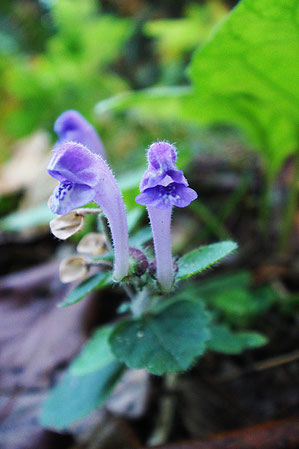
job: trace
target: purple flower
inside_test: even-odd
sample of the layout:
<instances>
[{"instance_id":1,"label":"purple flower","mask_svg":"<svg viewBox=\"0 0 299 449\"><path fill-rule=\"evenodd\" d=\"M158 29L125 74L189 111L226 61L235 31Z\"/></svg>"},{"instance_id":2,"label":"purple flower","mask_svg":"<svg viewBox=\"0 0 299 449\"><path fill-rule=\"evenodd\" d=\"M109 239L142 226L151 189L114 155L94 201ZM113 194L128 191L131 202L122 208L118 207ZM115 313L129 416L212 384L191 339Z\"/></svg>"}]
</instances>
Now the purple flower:
<instances>
[{"instance_id":1,"label":"purple flower","mask_svg":"<svg viewBox=\"0 0 299 449\"><path fill-rule=\"evenodd\" d=\"M166 142L156 142L151 145L148 151L148 167L141 181L140 188L141 193L136 197L135 201L140 204L147 206L153 233L157 270L157 280L163 290L168 291L172 288L174 279L174 273L171 249L171 215L173 206L182 207L188 206L191 202L197 198L197 193L192 189L188 187L188 183L181 170L177 169L176 164L177 154L174 146Z\"/></svg>"},{"instance_id":2,"label":"purple flower","mask_svg":"<svg viewBox=\"0 0 299 449\"><path fill-rule=\"evenodd\" d=\"M128 230L125 209L121 194L112 172L103 158L93 153L81 144L73 142L66 142L57 148L48 166L48 173L60 182L54 191L49 201L49 206L52 212L61 215L65 215L78 207L86 204L93 200L98 204L106 216L110 226L114 247L115 256L114 273L114 279L119 281L124 277L128 275L129 259Z\"/></svg>"},{"instance_id":3,"label":"purple flower","mask_svg":"<svg viewBox=\"0 0 299 449\"><path fill-rule=\"evenodd\" d=\"M167 185L171 182L177 182L188 186L188 183L183 174L182 170L177 169L175 164L177 157L175 147L167 142L159 142L153 143L150 147L147 154L148 164L148 168L141 181L140 190L143 191L147 188L151 188L160 185Z\"/></svg>"},{"instance_id":4,"label":"purple flower","mask_svg":"<svg viewBox=\"0 0 299 449\"><path fill-rule=\"evenodd\" d=\"M70 141L80 143L88 148L92 152L101 156L106 160L106 154L104 146L95 129L87 121L80 113L74 110L69 110L62 113L57 119L54 125L54 130L57 135L59 139L55 147L55 148L61 144L65 142Z\"/></svg>"},{"instance_id":5,"label":"purple flower","mask_svg":"<svg viewBox=\"0 0 299 449\"><path fill-rule=\"evenodd\" d=\"M167 209L173 206L182 207L188 206L191 202L197 198L196 192L192 189L182 184L174 182L171 182L167 185L158 185L155 187L145 189L142 193L137 196L136 201L137 203L148 206L152 206L159 209Z\"/></svg>"}]
</instances>

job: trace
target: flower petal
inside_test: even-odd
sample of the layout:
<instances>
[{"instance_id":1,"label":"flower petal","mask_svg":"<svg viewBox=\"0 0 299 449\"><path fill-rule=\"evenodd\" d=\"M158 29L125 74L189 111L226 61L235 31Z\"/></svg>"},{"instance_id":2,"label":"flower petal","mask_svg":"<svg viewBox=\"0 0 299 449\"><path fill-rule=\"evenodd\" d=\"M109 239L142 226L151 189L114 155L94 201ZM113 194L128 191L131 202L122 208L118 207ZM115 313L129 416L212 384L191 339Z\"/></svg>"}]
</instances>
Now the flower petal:
<instances>
[{"instance_id":1,"label":"flower petal","mask_svg":"<svg viewBox=\"0 0 299 449\"><path fill-rule=\"evenodd\" d=\"M181 170L177 169L175 162L177 158L175 147L167 142L155 142L150 147L147 155L149 164L148 169L145 173L141 181L140 188L141 192L145 189L154 187L160 185L166 185L172 182L180 183L188 186L188 183Z\"/></svg>"},{"instance_id":2,"label":"flower petal","mask_svg":"<svg viewBox=\"0 0 299 449\"><path fill-rule=\"evenodd\" d=\"M49 200L49 206L52 212L59 215L65 215L67 214L76 208L85 205L94 199L95 194L92 188L86 185L73 183L69 181L63 181L57 186Z\"/></svg>"},{"instance_id":3,"label":"flower petal","mask_svg":"<svg viewBox=\"0 0 299 449\"><path fill-rule=\"evenodd\" d=\"M171 167L175 164L177 157L176 150L174 146L165 141L159 141L161 142L156 142L151 145L148 151L147 155L149 164L156 170L160 169L164 170Z\"/></svg>"},{"instance_id":4,"label":"flower petal","mask_svg":"<svg viewBox=\"0 0 299 449\"><path fill-rule=\"evenodd\" d=\"M99 183L102 175L106 172L106 165L102 158L94 154L82 145L74 142L67 142L60 146L50 161L47 169L49 174L60 181L68 180L75 183L84 184L88 186L93 187Z\"/></svg>"},{"instance_id":5,"label":"flower petal","mask_svg":"<svg viewBox=\"0 0 299 449\"><path fill-rule=\"evenodd\" d=\"M159 209L167 209L173 206L184 207L188 206L191 202L197 198L197 193L192 189L188 187L183 184L175 183L171 183L166 186L159 185L155 187L146 189L140 194L136 197L135 201L140 204L147 206L151 206L155 207Z\"/></svg>"},{"instance_id":6,"label":"flower petal","mask_svg":"<svg viewBox=\"0 0 299 449\"><path fill-rule=\"evenodd\" d=\"M159 185L166 185L172 182L180 183L188 186L188 182L184 176L182 171L175 168L169 170L161 171L161 170L157 172L152 170L153 169L148 169L145 173L141 181L140 188L141 191L148 188L155 187Z\"/></svg>"},{"instance_id":7,"label":"flower petal","mask_svg":"<svg viewBox=\"0 0 299 449\"><path fill-rule=\"evenodd\" d=\"M80 113L74 110L68 110L61 114L57 119L54 125L54 130L59 138L58 145L68 141L71 141L83 144L85 146L92 152L101 156L106 160L106 156L104 146L96 131Z\"/></svg>"},{"instance_id":8,"label":"flower petal","mask_svg":"<svg viewBox=\"0 0 299 449\"><path fill-rule=\"evenodd\" d=\"M190 203L196 199L197 199L198 195L195 190L189 187L187 187L181 184L176 184L176 188L175 190L176 194L173 201L173 205L183 208L183 207L187 207Z\"/></svg>"}]
</instances>

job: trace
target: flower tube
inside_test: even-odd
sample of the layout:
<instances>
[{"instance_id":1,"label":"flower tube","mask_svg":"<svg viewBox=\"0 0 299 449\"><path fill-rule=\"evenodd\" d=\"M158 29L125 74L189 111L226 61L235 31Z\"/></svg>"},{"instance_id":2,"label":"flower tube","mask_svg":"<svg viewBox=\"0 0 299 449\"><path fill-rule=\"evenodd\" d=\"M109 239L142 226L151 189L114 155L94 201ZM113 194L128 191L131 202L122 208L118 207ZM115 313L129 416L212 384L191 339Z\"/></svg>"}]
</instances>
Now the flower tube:
<instances>
[{"instance_id":1,"label":"flower tube","mask_svg":"<svg viewBox=\"0 0 299 449\"><path fill-rule=\"evenodd\" d=\"M93 153L83 145L75 142L66 142L57 148L48 166L48 173L60 182L54 191L49 201L49 206L52 212L56 214L63 215L67 214L73 210L88 203L93 200L98 204L106 216L111 230L115 255L114 270L114 280L119 281L128 275L129 265L129 255L128 230L124 203L121 194L112 172L106 162L99 156Z\"/></svg>"},{"instance_id":2,"label":"flower tube","mask_svg":"<svg viewBox=\"0 0 299 449\"><path fill-rule=\"evenodd\" d=\"M147 206L149 216L152 229L156 259L157 273L157 279L163 291L167 291L171 290L174 280L174 273L171 246L171 216L173 206L182 207L188 206L191 202L197 198L197 193L192 189L188 187L188 183L181 170L177 169L176 164L177 155L175 147L167 142L156 142L151 145L147 153L148 161L148 167L141 181L140 188L141 193L136 197L135 201L140 204Z\"/></svg>"},{"instance_id":3,"label":"flower tube","mask_svg":"<svg viewBox=\"0 0 299 449\"><path fill-rule=\"evenodd\" d=\"M106 160L106 154L104 146L101 140L93 126L89 124L89 123L80 113L75 110L67 110L60 115L55 122L54 126L54 130L58 137L59 138L55 148L61 144L70 141L80 143L88 148L92 152L99 155Z\"/></svg>"}]
</instances>

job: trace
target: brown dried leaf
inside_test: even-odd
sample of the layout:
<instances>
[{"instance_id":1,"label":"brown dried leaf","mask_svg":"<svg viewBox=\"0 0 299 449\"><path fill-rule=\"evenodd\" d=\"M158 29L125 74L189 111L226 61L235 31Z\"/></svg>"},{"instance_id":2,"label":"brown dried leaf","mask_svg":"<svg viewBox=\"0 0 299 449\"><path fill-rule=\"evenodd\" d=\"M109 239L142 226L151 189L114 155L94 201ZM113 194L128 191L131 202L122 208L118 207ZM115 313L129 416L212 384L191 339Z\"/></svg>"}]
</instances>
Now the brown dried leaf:
<instances>
[{"instance_id":1,"label":"brown dried leaf","mask_svg":"<svg viewBox=\"0 0 299 449\"><path fill-rule=\"evenodd\" d=\"M28 270L0 278L0 419L1 448L26 449L44 449L68 447L69 438L47 431L40 426L37 419L41 405L48 393L48 389L52 386L70 360L79 350L91 328L97 315L95 308L99 306L99 301L94 302L90 296L84 301L79 303L68 309L59 309L55 306L64 298L70 287L62 284L58 276L58 264L52 262Z\"/></svg>"},{"instance_id":2,"label":"brown dried leaf","mask_svg":"<svg viewBox=\"0 0 299 449\"><path fill-rule=\"evenodd\" d=\"M46 167L49 157L49 148L50 146L48 134L42 131L38 131L29 137L18 142L18 143L12 157L3 167L0 173L0 194L7 194L29 187L39 177L41 173L46 171Z\"/></svg>"}]
</instances>

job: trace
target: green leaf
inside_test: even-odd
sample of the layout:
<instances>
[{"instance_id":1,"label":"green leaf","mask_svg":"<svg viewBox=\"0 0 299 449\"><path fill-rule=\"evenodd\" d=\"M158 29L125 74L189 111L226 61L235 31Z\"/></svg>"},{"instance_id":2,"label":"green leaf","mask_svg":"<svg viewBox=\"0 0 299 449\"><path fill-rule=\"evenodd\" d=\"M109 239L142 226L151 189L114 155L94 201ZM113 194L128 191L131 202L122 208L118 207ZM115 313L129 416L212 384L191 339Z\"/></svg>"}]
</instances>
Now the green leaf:
<instances>
[{"instance_id":1,"label":"green leaf","mask_svg":"<svg viewBox=\"0 0 299 449\"><path fill-rule=\"evenodd\" d=\"M109 337L114 327L112 326L104 326L96 330L81 351L79 355L75 358L70 367L70 373L75 376L79 376L87 374L98 370L102 368L115 360L115 356L111 353L110 345L108 342Z\"/></svg>"},{"instance_id":2,"label":"green leaf","mask_svg":"<svg viewBox=\"0 0 299 449\"><path fill-rule=\"evenodd\" d=\"M160 375L170 372L177 372L184 371L194 363L196 358L203 354L209 335L209 317L201 302L183 300L164 305L156 314L142 317L138 319L129 319L118 324L110 337L112 351L118 359L126 363L129 367L137 369L145 368L153 374Z\"/></svg>"},{"instance_id":3,"label":"green leaf","mask_svg":"<svg viewBox=\"0 0 299 449\"><path fill-rule=\"evenodd\" d=\"M183 290L176 294L176 298L187 296L195 300L203 300L216 314L235 326L241 327L248 324L253 317L265 313L277 300L277 295L271 287L267 286L263 286L256 288L252 288L252 278L250 273L246 271L238 271L221 275L216 275L203 280L199 283L191 283Z\"/></svg>"},{"instance_id":4,"label":"green leaf","mask_svg":"<svg viewBox=\"0 0 299 449\"><path fill-rule=\"evenodd\" d=\"M128 211L127 210L127 214L128 230L130 234L133 230L134 230L144 213L144 208L141 208L137 207Z\"/></svg>"},{"instance_id":5,"label":"green leaf","mask_svg":"<svg viewBox=\"0 0 299 449\"><path fill-rule=\"evenodd\" d=\"M228 354L241 354L244 350L249 349L260 347L268 343L268 339L263 335L259 333L250 331L246 332L232 332L228 327L223 325L213 326L210 328L211 332L211 338L207 344L208 348L214 351L223 353Z\"/></svg>"},{"instance_id":6,"label":"green leaf","mask_svg":"<svg viewBox=\"0 0 299 449\"><path fill-rule=\"evenodd\" d=\"M249 290L251 283L251 276L249 272L245 271L238 271L236 272L231 272L219 275L213 275L212 277L203 280L199 283L190 284L187 290L184 290L184 292L188 293L188 296L204 298L205 301L209 303L210 301L213 305L213 298L224 291L226 292L230 291L234 289L238 289Z\"/></svg>"},{"instance_id":7,"label":"green leaf","mask_svg":"<svg viewBox=\"0 0 299 449\"><path fill-rule=\"evenodd\" d=\"M192 61L190 73L196 91L194 100L202 115L202 120L210 123L225 122L239 126L250 136L267 160L269 172L276 173L286 157L296 150L298 133L299 99L298 83L299 75L299 65L295 63L299 52L298 21L296 23L296 13L298 18L298 0L243 0L234 9L222 26L218 28L205 45L196 52Z\"/></svg>"},{"instance_id":8,"label":"green leaf","mask_svg":"<svg viewBox=\"0 0 299 449\"><path fill-rule=\"evenodd\" d=\"M69 369L60 383L56 385L44 403L40 417L40 423L47 428L53 428L57 430L63 430L81 418L85 417L96 408L101 406L106 400L112 391L123 372L123 365L116 361L106 365L100 369L82 376L73 376Z\"/></svg>"},{"instance_id":9,"label":"green leaf","mask_svg":"<svg viewBox=\"0 0 299 449\"><path fill-rule=\"evenodd\" d=\"M267 286L254 289L245 288L242 286L233 286L222 289L220 284L217 292L216 290L212 296L205 296L200 293L211 306L223 315L226 320L232 323L238 323L239 326L246 325L252 317L263 313L270 308L276 298L276 296L273 290Z\"/></svg>"},{"instance_id":10,"label":"green leaf","mask_svg":"<svg viewBox=\"0 0 299 449\"><path fill-rule=\"evenodd\" d=\"M192 4L187 6L185 16L177 19L161 19L150 21L145 24L145 33L149 36L157 39L157 51L165 64L170 63L174 60L181 59L184 55L197 47L208 35L211 29L215 24L219 20L227 13L227 10L221 2L214 2L201 5Z\"/></svg>"},{"instance_id":11,"label":"green leaf","mask_svg":"<svg viewBox=\"0 0 299 449\"><path fill-rule=\"evenodd\" d=\"M102 289L108 286L112 283L112 274L109 272L99 272L85 280L80 284L76 287L68 294L63 302L59 303L59 307L64 307L72 305L78 302L84 298L87 294L94 290Z\"/></svg>"},{"instance_id":12,"label":"green leaf","mask_svg":"<svg viewBox=\"0 0 299 449\"><path fill-rule=\"evenodd\" d=\"M234 242L230 241L225 241L217 243L200 247L186 254L178 260L178 264L179 272L178 270L177 280L181 280L186 279L200 272L209 267L213 264L218 262L222 259L228 255L233 251L237 249L238 245Z\"/></svg>"},{"instance_id":13,"label":"green leaf","mask_svg":"<svg viewBox=\"0 0 299 449\"><path fill-rule=\"evenodd\" d=\"M138 187L139 185L144 172L144 168L142 166L142 168L134 170L135 171L129 171L122 175L117 177L117 180L119 187L123 193L127 191ZM109 98L108 100L105 101L109 101ZM122 96L122 94L119 95Z\"/></svg>"},{"instance_id":14,"label":"green leaf","mask_svg":"<svg viewBox=\"0 0 299 449\"><path fill-rule=\"evenodd\" d=\"M0 229L8 231L18 232L29 228L35 226L45 225L56 216L49 210L47 203L44 203L37 206L27 209L27 210L15 212L7 216L0 220Z\"/></svg>"},{"instance_id":15,"label":"green leaf","mask_svg":"<svg viewBox=\"0 0 299 449\"><path fill-rule=\"evenodd\" d=\"M148 241L152 239L152 232L150 227L149 226L145 228L143 228L141 229L134 234L130 239L130 246L133 247L139 248L141 249L143 245L147 243Z\"/></svg>"}]
</instances>

